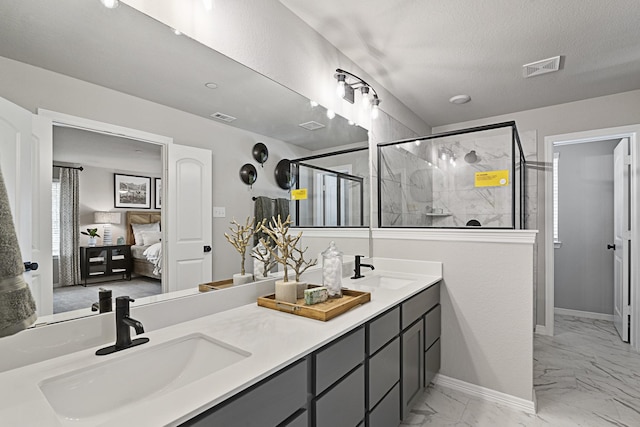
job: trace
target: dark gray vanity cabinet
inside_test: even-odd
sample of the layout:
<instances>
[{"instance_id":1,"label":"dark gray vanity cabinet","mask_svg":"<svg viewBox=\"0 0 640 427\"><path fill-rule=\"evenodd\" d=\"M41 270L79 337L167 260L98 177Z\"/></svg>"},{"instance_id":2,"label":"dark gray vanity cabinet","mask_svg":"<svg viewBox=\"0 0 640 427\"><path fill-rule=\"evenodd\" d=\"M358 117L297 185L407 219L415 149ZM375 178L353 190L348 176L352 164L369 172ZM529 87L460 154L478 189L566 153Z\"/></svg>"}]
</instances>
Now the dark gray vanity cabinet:
<instances>
[{"instance_id":1,"label":"dark gray vanity cabinet","mask_svg":"<svg viewBox=\"0 0 640 427\"><path fill-rule=\"evenodd\" d=\"M319 350L312 355L313 367L311 374L313 380L312 393L314 397L312 401L312 418L316 427L354 427L363 421L365 417L365 327L360 327L346 336L339 339Z\"/></svg>"},{"instance_id":2,"label":"dark gray vanity cabinet","mask_svg":"<svg viewBox=\"0 0 640 427\"><path fill-rule=\"evenodd\" d=\"M440 346L439 342L440 332L440 284L438 283L407 300L401 305L402 331L401 335L402 363L401 411L402 419L406 419L411 409L422 394L423 390L431 381L440 367Z\"/></svg>"},{"instance_id":3,"label":"dark gray vanity cabinet","mask_svg":"<svg viewBox=\"0 0 640 427\"><path fill-rule=\"evenodd\" d=\"M291 426L302 427L307 426L308 417L306 412L308 384L308 363L306 358L273 375L247 391L203 413L181 425L182 426L212 427L223 426L262 427L269 426Z\"/></svg>"},{"instance_id":4,"label":"dark gray vanity cabinet","mask_svg":"<svg viewBox=\"0 0 640 427\"><path fill-rule=\"evenodd\" d=\"M398 306L379 316L367 324L367 374L368 378L367 397L367 426L374 427L397 426L400 422L400 399L399 395L401 358L400 343L400 307Z\"/></svg>"}]
</instances>

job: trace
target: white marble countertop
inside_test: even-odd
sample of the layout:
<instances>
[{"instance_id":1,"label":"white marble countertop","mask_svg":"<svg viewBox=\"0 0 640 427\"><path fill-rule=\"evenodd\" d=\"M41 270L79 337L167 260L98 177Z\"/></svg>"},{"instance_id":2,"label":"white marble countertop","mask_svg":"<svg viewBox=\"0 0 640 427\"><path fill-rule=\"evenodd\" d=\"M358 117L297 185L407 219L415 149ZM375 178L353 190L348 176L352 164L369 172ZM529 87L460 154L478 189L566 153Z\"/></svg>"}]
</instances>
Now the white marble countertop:
<instances>
[{"instance_id":1,"label":"white marble countertop","mask_svg":"<svg viewBox=\"0 0 640 427\"><path fill-rule=\"evenodd\" d=\"M127 425L146 426L177 425L210 408L274 373L439 281L442 277L441 263L410 262L409 268L403 268L404 273L392 273L381 264L375 272L363 271L366 276L385 274L414 281L396 290L366 287L366 279L354 280L344 279L343 285L350 288L366 290L372 293L371 301L327 322L314 320L249 304L144 334L151 339L149 343L103 357L93 355L101 346L48 360L9 371L0 374L0 419L3 425L18 426L116 426ZM200 333L251 353L249 357L171 392L150 397L127 404L114 411L79 420L68 420L58 416L48 402L38 386L42 381L68 372L89 367L196 332ZM96 399L100 398L100 389L96 388Z\"/></svg>"}]
</instances>

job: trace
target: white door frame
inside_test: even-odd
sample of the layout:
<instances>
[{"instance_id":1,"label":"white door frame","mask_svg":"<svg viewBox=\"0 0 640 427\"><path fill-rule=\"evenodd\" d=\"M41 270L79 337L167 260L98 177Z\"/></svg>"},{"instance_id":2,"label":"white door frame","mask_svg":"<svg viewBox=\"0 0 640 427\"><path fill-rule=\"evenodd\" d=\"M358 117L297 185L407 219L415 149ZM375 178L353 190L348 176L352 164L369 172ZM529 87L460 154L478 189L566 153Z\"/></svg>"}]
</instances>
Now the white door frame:
<instances>
[{"instance_id":1,"label":"white door frame","mask_svg":"<svg viewBox=\"0 0 640 427\"><path fill-rule=\"evenodd\" d=\"M640 218L638 217L640 204L640 124L634 125L547 136L544 141L544 165L552 165L554 144L568 144L572 143L601 141L606 139L629 138L631 153L631 196L630 200L631 216L631 254L637 260L640 234ZM553 229L553 178L550 170L544 174L545 207L544 211L545 219L545 322L544 334L553 336L554 332L554 252ZM630 298L633 307L631 317L631 344L635 349L640 351L640 262L634 262L630 259L631 271L631 293Z\"/></svg>"},{"instance_id":2,"label":"white door frame","mask_svg":"<svg viewBox=\"0 0 640 427\"><path fill-rule=\"evenodd\" d=\"M168 167L167 145L173 144L173 138L155 134L135 129L93 120L40 108L36 112L41 116L51 119L52 126L57 126L73 128L115 136L161 145L162 173L163 183ZM161 224L167 224L166 213L166 209L161 209ZM162 292L167 293L168 280L162 279ZM162 186L162 200L167 200L167 186ZM168 271L166 265L167 257L163 257L162 271ZM163 227L162 234L163 232L162 241L167 241L165 234L168 227Z\"/></svg>"}]
</instances>

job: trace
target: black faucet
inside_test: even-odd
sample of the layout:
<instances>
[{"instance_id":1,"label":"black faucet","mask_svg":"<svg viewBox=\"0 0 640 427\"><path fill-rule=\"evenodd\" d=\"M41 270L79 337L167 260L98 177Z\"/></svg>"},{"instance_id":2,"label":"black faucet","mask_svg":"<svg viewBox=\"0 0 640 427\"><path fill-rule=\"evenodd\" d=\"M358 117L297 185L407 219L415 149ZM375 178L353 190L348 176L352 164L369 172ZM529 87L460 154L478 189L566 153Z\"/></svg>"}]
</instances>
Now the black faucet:
<instances>
[{"instance_id":1,"label":"black faucet","mask_svg":"<svg viewBox=\"0 0 640 427\"><path fill-rule=\"evenodd\" d=\"M371 270L375 270L374 266L371 264L365 264L361 263L361 259L365 256L359 255L355 255L355 263L354 276L351 277L351 279L356 279L364 277L365 276L361 274L361 267L367 267L371 269Z\"/></svg>"},{"instance_id":2,"label":"black faucet","mask_svg":"<svg viewBox=\"0 0 640 427\"><path fill-rule=\"evenodd\" d=\"M149 338L138 338L131 341L130 328L134 328L137 334L145 333L142 323L129 317L130 311L129 303L135 301L128 296L116 297L116 310L115 314L116 324L116 344L97 350L95 355L105 355L149 342Z\"/></svg>"},{"instance_id":3,"label":"black faucet","mask_svg":"<svg viewBox=\"0 0 640 427\"><path fill-rule=\"evenodd\" d=\"M91 307L91 311L99 311L99 313L112 312L112 291L103 288L99 288L99 300L97 303L93 303Z\"/></svg>"}]
</instances>

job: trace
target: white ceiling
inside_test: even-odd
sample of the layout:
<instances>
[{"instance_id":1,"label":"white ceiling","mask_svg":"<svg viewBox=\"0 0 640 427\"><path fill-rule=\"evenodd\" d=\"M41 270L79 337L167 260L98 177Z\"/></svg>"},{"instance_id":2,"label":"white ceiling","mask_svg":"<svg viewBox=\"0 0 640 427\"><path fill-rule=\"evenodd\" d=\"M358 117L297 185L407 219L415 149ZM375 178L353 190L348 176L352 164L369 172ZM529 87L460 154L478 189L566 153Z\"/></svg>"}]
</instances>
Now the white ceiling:
<instances>
[{"instance_id":1,"label":"white ceiling","mask_svg":"<svg viewBox=\"0 0 640 427\"><path fill-rule=\"evenodd\" d=\"M332 120L327 118L323 107L312 108L307 99L258 73L185 36L177 36L166 26L122 3L115 9L105 9L98 0L1 0L0 5L0 55L149 100L210 119L211 114L219 112L238 118L229 125L314 150L367 141L367 131L360 127L349 125L345 119L338 116ZM298 125L312 120L325 124L325 128L314 131L304 130ZM215 82L219 88L211 90L203 86L208 82Z\"/></svg>"},{"instance_id":2,"label":"white ceiling","mask_svg":"<svg viewBox=\"0 0 640 427\"><path fill-rule=\"evenodd\" d=\"M386 88L432 127L633 90L640 88L640 0L327 0L279 0L304 20ZM558 55L564 56L561 71L526 79L522 78L522 65ZM458 94L469 94L473 101L464 105L451 105L447 99Z\"/></svg>"}]
</instances>

